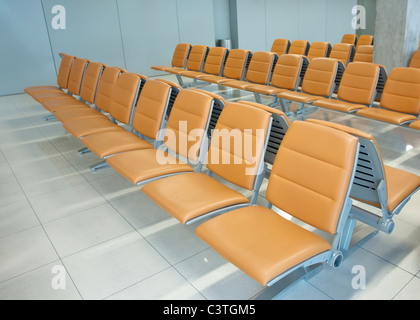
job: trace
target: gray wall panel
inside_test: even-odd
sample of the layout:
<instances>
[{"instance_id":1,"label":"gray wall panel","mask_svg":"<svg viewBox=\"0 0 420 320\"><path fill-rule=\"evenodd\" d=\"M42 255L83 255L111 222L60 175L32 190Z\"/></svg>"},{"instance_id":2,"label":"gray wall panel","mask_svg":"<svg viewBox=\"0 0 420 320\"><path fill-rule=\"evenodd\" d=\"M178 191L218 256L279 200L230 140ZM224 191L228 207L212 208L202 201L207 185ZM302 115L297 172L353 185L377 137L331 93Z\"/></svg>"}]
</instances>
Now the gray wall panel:
<instances>
[{"instance_id":1,"label":"gray wall panel","mask_svg":"<svg viewBox=\"0 0 420 320\"><path fill-rule=\"evenodd\" d=\"M179 42L178 21L176 13L176 2L165 0L140 0L136 1L118 0L118 5L123 43L126 62L127 70L149 76L163 74L149 68L154 65L170 65L175 47Z\"/></svg>"},{"instance_id":2,"label":"gray wall panel","mask_svg":"<svg viewBox=\"0 0 420 320\"><path fill-rule=\"evenodd\" d=\"M310 42L321 41L326 41L326 18L327 20L326 11L327 9L326 4L326 0L299 0L299 40L306 40Z\"/></svg>"},{"instance_id":3,"label":"gray wall panel","mask_svg":"<svg viewBox=\"0 0 420 320\"><path fill-rule=\"evenodd\" d=\"M50 12L53 6L57 4L57 0L42 0L49 33L56 63L57 65L60 60L58 53L63 52L96 61L125 68L125 64L122 45L116 0L62 0L58 3L65 7L66 11L66 29L53 29L51 23L53 18L56 14Z\"/></svg>"},{"instance_id":4,"label":"gray wall panel","mask_svg":"<svg viewBox=\"0 0 420 320\"><path fill-rule=\"evenodd\" d=\"M284 39L288 39L293 40L298 39L299 26L298 19L298 1L280 0L266 0L266 23L267 50L270 50L274 40L279 38Z\"/></svg>"},{"instance_id":5,"label":"gray wall panel","mask_svg":"<svg viewBox=\"0 0 420 320\"><path fill-rule=\"evenodd\" d=\"M56 72L52 57L48 36L45 25L45 21L40 1L28 0L2 0L0 3L0 34L1 52L0 67L1 71L0 76L0 95L22 93L25 88L34 85L56 85Z\"/></svg>"},{"instance_id":6,"label":"gray wall panel","mask_svg":"<svg viewBox=\"0 0 420 320\"><path fill-rule=\"evenodd\" d=\"M202 45L215 46L215 33L213 12L214 12L212 0L176 0L179 29L180 38L179 41L189 43L193 45L198 44Z\"/></svg>"},{"instance_id":7,"label":"gray wall panel","mask_svg":"<svg viewBox=\"0 0 420 320\"><path fill-rule=\"evenodd\" d=\"M266 16L265 7L265 1L257 0L237 0L238 30L238 46L242 49L248 49L252 51L262 51L266 50L266 37L265 14Z\"/></svg>"},{"instance_id":8,"label":"gray wall panel","mask_svg":"<svg viewBox=\"0 0 420 320\"><path fill-rule=\"evenodd\" d=\"M326 38L328 42L332 43L332 44L341 42L342 38L344 34L353 34L356 32L352 27L351 22L353 17L352 12L353 6L357 5L357 0L327 0L327 34Z\"/></svg>"}]
</instances>

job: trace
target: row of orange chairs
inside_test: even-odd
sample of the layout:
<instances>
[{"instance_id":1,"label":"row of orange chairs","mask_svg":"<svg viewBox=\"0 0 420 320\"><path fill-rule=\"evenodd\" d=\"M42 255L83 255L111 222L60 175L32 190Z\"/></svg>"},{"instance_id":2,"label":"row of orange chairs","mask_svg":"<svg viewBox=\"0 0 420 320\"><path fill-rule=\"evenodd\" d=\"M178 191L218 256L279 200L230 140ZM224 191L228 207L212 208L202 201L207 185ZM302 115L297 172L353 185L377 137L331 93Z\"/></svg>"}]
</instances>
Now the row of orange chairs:
<instances>
[{"instance_id":1,"label":"row of orange chairs","mask_svg":"<svg viewBox=\"0 0 420 320\"><path fill-rule=\"evenodd\" d=\"M399 213L410 198L420 187L420 177L401 170L385 166L374 138L361 131L322 121L290 121L282 111L258 103L243 101L227 103L221 96L199 89L185 89L169 81L155 80L118 68L63 54L57 80L59 86L36 86L24 90L63 123L63 127L119 173L135 184L145 184L142 191L160 206L181 222L187 224L218 215L196 227L196 234L224 257L261 284L270 286L299 268L307 269L326 262L337 268L349 247L356 219L388 233L392 232L394 215ZM267 206L254 205L268 166L272 166L266 193ZM272 205L312 227L312 232L271 210ZM253 194L251 200L221 181L227 181ZM369 212L357 207L357 201L380 208L380 214L374 209ZM330 242L317 233L317 229L333 235ZM224 144L234 136L239 138L240 144ZM366 180L367 169L371 178ZM217 174L222 180L214 179ZM202 170L205 164L207 173Z\"/></svg>"},{"instance_id":2,"label":"row of orange chairs","mask_svg":"<svg viewBox=\"0 0 420 320\"><path fill-rule=\"evenodd\" d=\"M418 128L419 123L418 119L420 112L420 70L416 68L396 68L388 75L384 67L374 63L358 62L353 62L346 66L341 60L330 58L314 58L310 61L305 55L289 54L278 55L272 52L264 51L252 53L248 50L240 49L227 50L226 48L215 47L211 48L201 45L179 44L174 51L173 66L152 66L153 69L160 70L176 75L180 83L183 84L182 77L194 78L193 86L198 80L243 90L254 92L257 102L261 102L260 94L274 96L274 101L272 105L281 104L283 111L288 112L287 101L300 102L298 113L306 111L305 104L348 112L355 112L359 115L397 124L409 124L413 128ZM374 105L375 100L380 102L380 108ZM185 57L186 62L178 57ZM334 98L334 92L338 95Z\"/></svg>"}]
</instances>

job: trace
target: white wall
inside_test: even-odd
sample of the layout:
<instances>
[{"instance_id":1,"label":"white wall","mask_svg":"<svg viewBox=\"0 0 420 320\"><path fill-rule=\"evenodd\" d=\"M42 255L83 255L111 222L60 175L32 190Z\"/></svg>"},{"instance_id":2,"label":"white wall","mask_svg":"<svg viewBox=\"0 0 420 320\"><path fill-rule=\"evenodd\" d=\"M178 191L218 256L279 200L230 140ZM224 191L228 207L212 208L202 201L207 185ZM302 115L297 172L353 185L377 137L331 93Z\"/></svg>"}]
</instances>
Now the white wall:
<instances>
[{"instance_id":1,"label":"white wall","mask_svg":"<svg viewBox=\"0 0 420 320\"><path fill-rule=\"evenodd\" d=\"M312 41L328 41L334 43L339 42L343 34L354 32L351 27L351 9L358 0L158 0L26 0L0 0L0 40L2 44L2 55L0 61L0 95L17 93L21 93L25 87L40 84L55 84L60 60L58 53L62 52L125 68L130 71L152 76L162 74L157 71L151 70L150 66L158 64L169 64L176 44L182 42L215 46L216 39L232 37L234 46L254 51L269 50L275 38L302 39ZM56 14L51 12L53 6L59 4L65 7L66 13L66 29L54 29L51 23Z\"/></svg>"},{"instance_id":2,"label":"white wall","mask_svg":"<svg viewBox=\"0 0 420 320\"><path fill-rule=\"evenodd\" d=\"M56 72L52 57L52 54L40 1L28 0L0 0L0 41L1 45L0 54L0 95L21 93L25 87L36 85L56 85Z\"/></svg>"},{"instance_id":3,"label":"white wall","mask_svg":"<svg viewBox=\"0 0 420 320\"><path fill-rule=\"evenodd\" d=\"M285 38L290 40L327 41L333 43L340 42L343 34L356 32L351 27L352 14L351 10L354 5L357 5L357 0L296 0L292 1L288 0L237 0L238 24L238 47L254 51L269 50L275 38Z\"/></svg>"}]
</instances>

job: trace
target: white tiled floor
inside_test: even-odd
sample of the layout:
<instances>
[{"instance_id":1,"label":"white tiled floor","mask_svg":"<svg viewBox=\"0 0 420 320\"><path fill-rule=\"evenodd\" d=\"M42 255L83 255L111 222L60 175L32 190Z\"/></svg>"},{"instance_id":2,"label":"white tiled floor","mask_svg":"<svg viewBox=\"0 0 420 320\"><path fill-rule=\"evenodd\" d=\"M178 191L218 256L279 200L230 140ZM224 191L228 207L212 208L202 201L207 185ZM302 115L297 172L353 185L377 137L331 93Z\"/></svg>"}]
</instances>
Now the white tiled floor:
<instances>
[{"instance_id":1,"label":"white tiled floor","mask_svg":"<svg viewBox=\"0 0 420 320\"><path fill-rule=\"evenodd\" d=\"M195 226L184 226L161 209L142 193L140 187L134 186L109 167L92 173L89 167L100 160L94 154L78 155L77 150L85 146L64 130L58 121L42 121L47 112L28 95L0 96L0 299L250 299L262 291L263 287L222 258L194 235ZM420 193L415 195L400 215L395 218L396 228L392 235L380 234L354 246L339 269L332 269L327 266L311 277L299 280L279 295L277 299L420 299ZM309 116L324 118L328 116L333 120L366 129L378 139L386 163L420 174L420 133L341 114L317 112ZM357 275L354 271L355 266L362 266L366 272L366 289L353 289L352 283ZM65 289L53 288L59 274L56 269L65 271ZM230 98L253 100L253 95L245 95L229 91ZM263 203L265 191L263 187L259 201Z\"/></svg>"}]
</instances>

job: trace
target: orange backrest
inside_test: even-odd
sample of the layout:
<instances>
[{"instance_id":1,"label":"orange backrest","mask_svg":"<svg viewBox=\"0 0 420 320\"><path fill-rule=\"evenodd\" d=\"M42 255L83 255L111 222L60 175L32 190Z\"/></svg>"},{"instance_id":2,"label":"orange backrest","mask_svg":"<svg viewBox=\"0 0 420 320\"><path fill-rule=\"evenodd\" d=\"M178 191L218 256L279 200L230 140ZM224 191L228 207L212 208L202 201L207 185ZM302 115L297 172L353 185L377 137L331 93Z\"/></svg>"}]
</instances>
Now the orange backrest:
<instances>
[{"instance_id":1,"label":"orange backrest","mask_svg":"<svg viewBox=\"0 0 420 320\"><path fill-rule=\"evenodd\" d=\"M413 55L410 62L409 67L416 68L420 68L420 50L419 48Z\"/></svg>"},{"instance_id":2,"label":"orange backrest","mask_svg":"<svg viewBox=\"0 0 420 320\"><path fill-rule=\"evenodd\" d=\"M342 43L350 44L355 46L357 42L357 35L355 34L345 34L342 39L341 42Z\"/></svg>"},{"instance_id":3,"label":"orange backrest","mask_svg":"<svg viewBox=\"0 0 420 320\"><path fill-rule=\"evenodd\" d=\"M373 45L374 39L375 38L371 35L361 35L358 39L356 47L356 50L359 46L364 45Z\"/></svg>"},{"instance_id":4,"label":"orange backrest","mask_svg":"<svg viewBox=\"0 0 420 320\"><path fill-rule=\"evenodd\" d=\"M58 86L64 89L67 89L69 76L72 66L72 65L75 58L76 57L61 53L59 54L63 57L62 58L59 69L57 75L57 82Z\"/></svg>"},{"instance_id":5,"label":"orange backrest","mask_svg":"<svg viewBox=\"0 0 420 320\"><path fill-rule=\"evenodd\" d=\"M184 68L189 54L191 49L191 45L186 43L178 43L174 51L172 61L171 63L173 67L175 67Z\"/></svg>"},{"instance_id":6,"label":"orange backrest","mask_svg":"<svg viewBox=\"0 0 420 320\"><path fill-rule=\"evenodd\" d=\"M284 54L279 57L277 61L276 65L274 69L271 81L271 85L277 87L291 90L295 90L299 84L299 77L301 72L303 61L303 56L295 55Z\"/></svg>"},{"instance_id":7,"label":"orange backrest","mask_svg":"<svg viewBox=\"0 0 420 320\"><path fill-rule=\"evenodd\" d=\"M420 69L407 67L402 67L400 68L394 68L389 75L383 91L380 103L381 107L403 113L418 115L420 112Z\"/></svg>"},{"instance_id":8,"label":"orange backrest","mask_svg":"<svg viewBox=\"0 0 420 320\"><path fill-rule=\"evenodd\" d=\"M264 153L265 142L271 119L270 113L252 106L235 102L231 102L226 104L219 118L213 133L208 154L207 168L216 174L229 181L241 187L249 190L253 190L256 175L258 172L260 162Z\"/></svg>"},{"instance_id":9,"label":"orange backrest","mask_svg":"<svg viewBox=\"0 0 420 320\"><path fill-rule=\"evenodd\" d=\"M289 49L289 54L307 55L310 45L308 41L304 40L296 40L292 42Z\"/></svg>"},{"instance_id":10,"label":"orange backrest","mask_svg":"<svg viewBox=\"0 0 420 320\"><path fill-rule=\"evenodd\" d=\"M358 146L358 138L343 132L317 124L295 120L291 125L281 144L273 166L267 188L266 199L275 206L296 218L317 228L332 234L336 232L339 219L353 174L353 170Z\"/></svg>"},{"instance_id":11,"label":"orange backrest","mask_svg":"<svg viewBox=\"0 0 420 320\"><path fill-rule=\"evenodd\" d=\"M331 46L330 43L326 42L313 42L311 45L307 55L308 60L310 61L314 58L319 57L327 57L329 54L331 50Z\"/></svg>"},{"instance_id":12,"label":"orange backrest","mask_svg":"<svg viewBox=\"0 0 420 320\"><path fill-rule=\"evenodd\" d=\"M125 124L129 123L134 104L137 97L139 86L141 81L139 76L133 73L127 72L121 74L118 78L112 91L111 100L110 115L115 119Z\"/></svg>"},{"instance_id":13,"label":"orange backrest","mask_svg":"<svg viewBox=\"0 0 420 320\"><path fill-rule=\"evenodd\" d=\"M271 74L275 60L277 56L275 53L266 51L260 51L254 53L250 62L247 72L246 76L246 80L254 83L263 84L267 84L270 79Z\"/></svg>"},{"instance_id":14,"label":"orange backrest","mask_svg":"<svg viewBox=\"0 0 420 320\"><path fill-rule=\"evenodd\" d=\"M329 97L334 89L338 66L338 62L336 60L327 58L314 58L307 68L302 84L302 91L309 94L317 95L322 96Z\"/></svg>"},{"instance_id":15,"label":"orange backrest","mask_svg":"<svg viewBox=\"0 0 420 320\"><path fill-rule=\"evenodd\" d=\"M157 140L161 125L164 118L164 114L168 105L171 92L171 86L168 84L158 80L147 80L141 91L136 105L136 109L133 118L133 129L145 136Z\"/></svg>"},{"instance_id":16,"label":"orange backrest","mask_svg":"<svg viewBox=\"0 0 420 320\"><path fill-rule=\"evenodd\" d=\"M216 75L220 75L223 66L228 52L228 49L223 47L212 47L209 51L205 62L204 69L203 71L208 74Z\"/></svg>"},{"instance_id":17,"label":"orange backrest","mask_svg":"<svg viewBox=\"0 0 420 320\"><path fill-rule=\"evenodd\" d=\"M329 58L336 59L342 61L345 67L350 62L353 54L354 54L355 50L354 46L350 44L346 44L340 43L339 44L335 44L332 48Z\"/></svg>"},{"instance_id":18,"label":"orange backrest","mask_svg":"<svg viewBox=\"0 0 420 320\"><path fill-rule=\"evenodd\" d=\"M238 49L233 49L229 52L224 69L223 76L232 79L237 79L237 80L241 79L244 73L244 70L247 64L247 61L250 54L250 50Z\"/></svg>"},{"instance_id":19,"label":"orange backrest","mask_svg":"<svg viewBox=\"0 0 420 320\"><path fill-rule=\"evenodd\" d=\"M68 84L67 89L68 87L69 92L75 95L80 95L81 86L83 79L83 78L87 65L90 61L86 59L79 58L75 58L69 76Z\"/></svg>"},{"instance_id":20,"label":"orange backrest","mask_svg":"<svg viewBox=\"0 0 420 320\"><path fill-rule=\"evenodd\" d=\"M200 154L200 146L205 134L213 103L213 98L209 95L200 92L195 90L181 90L175 101L170 114L165 132L165 139L164 144L167 148L180 155L192 161L197 161Z\"/></svg>"},{"instance_id":21,"label":"orange backrest","mask_svg":"<svg viewBox=\"0 0 420 320\"><path fill-rule=\"evenodd\" d=\"M373 62L373 58L374 46L372 45L360 45L356 51L353 61L360 62Z\"/></svg>"},{"instance_id":22,"label":"orange backrest","mask_svg":"<svg viewBox=\"0 0 420 320\"><path fill-rule=\"evenodd\" d=\"M203 66L204 62L205 59L209 49L209 47L204 45L196 45L192 47L187 61L187 65L186 66L188 70L195 71L202 71Z\"/></svg>"},{"instance_id":23,"label":"orange backrest","mask_svg":"<svg viewBox=\"0 0 420 320\"><path fill-rule=\"evenodd\" d=\"M95 106L105 112L109 112L111 107L111 99L113 88L121 72L121 70L115 67L106 67L102 73L97 90L95 102Z\"/></svg>"},{"instance_id":24,"label":"orange backrest","mask_svg":"<svg viewBox=\"0 0 420 320\"><path fill-rule=\"evenodd\" d=\"M90 62L87 67L85 73L82 84L80 95L83 100L91 104L95 103L95 96L97 91L99 79L100 79L104 66L102 63L94 62Z\"/></svg>"},{"instance_id":25,"label":"orange backrest","mask_svg":"<svg viewBox=\"0 0 420 320\"><path fill-rule=\"evenodd\" d=\"M279 55L287 54L289 50L291 42L287 39L275 39L273 43L270 51L275 53Z\"/></svg>"},{"instance_id":26,"label":"orange backrest","mask_svg":"<svg viewBox=\"0 0 420 320\"><path fill-rule=\"evenodd\" d=\"M370 105L375 97L375 92L379 78L380 66L376 64L361 62L353 62L348 65L342 77L338 91L338 98L347 101L359 104Z\"/></svg>"}]
</instances>

